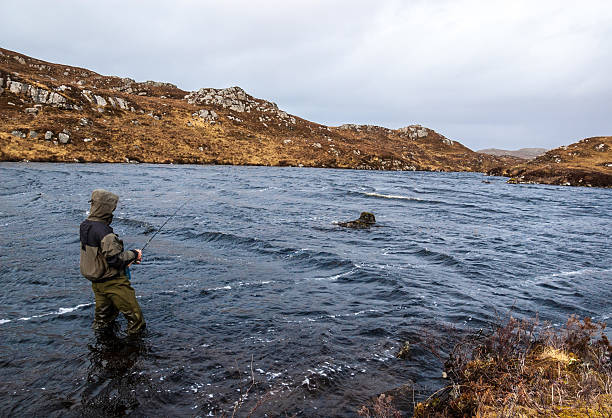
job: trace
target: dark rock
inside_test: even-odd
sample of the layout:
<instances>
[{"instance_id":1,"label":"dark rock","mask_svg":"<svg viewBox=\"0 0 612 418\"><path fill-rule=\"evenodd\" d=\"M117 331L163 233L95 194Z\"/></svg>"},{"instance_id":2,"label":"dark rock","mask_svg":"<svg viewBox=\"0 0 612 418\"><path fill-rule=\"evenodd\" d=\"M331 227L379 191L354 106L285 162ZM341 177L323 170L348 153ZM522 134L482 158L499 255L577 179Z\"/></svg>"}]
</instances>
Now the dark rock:
<instances>
[{"instance_id":1,"label":"dark rock","mask_svg":"<svg viewBox=\"0 0 612 418\"><path fill-rule=\"evenodd\" d=\"M362 212L359 219L353 221L345 222L340 222L338 225L343 227L361 229L368 228L376 223L374 214L367 212Z\"/></svg>"}]
</instances>

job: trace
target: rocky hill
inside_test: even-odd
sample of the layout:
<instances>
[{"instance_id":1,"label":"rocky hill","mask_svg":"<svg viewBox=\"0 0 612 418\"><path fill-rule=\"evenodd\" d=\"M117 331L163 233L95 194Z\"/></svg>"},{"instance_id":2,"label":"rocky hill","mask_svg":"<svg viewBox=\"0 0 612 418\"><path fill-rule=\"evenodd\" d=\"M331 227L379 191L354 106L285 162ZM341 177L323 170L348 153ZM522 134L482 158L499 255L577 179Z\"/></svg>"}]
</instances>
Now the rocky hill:
<instances>
[{"instance_id":1,"label":"rocky hill","mask_svg":"<svg viewBox=\"0 0 612 418\"><path fill-rule=\"evenodd\" d=\"M106 76L81 68L49 63L0 48L0 161L129 162L216 164L329 167L367 169L402 170L486 171L496 167L500 170L520 161L513 158L478 154L430 129L417 125L394 130L371 125L346 125L330 127L308 121L280 110L275 103L252 97L239 87L221 89L205 88L192 92L185 91L172 84Z\"/></svg>"},{"instance_id":2,"label":"rocky hill","mask_svg":"<svg viewBox=\"0 0 612 418\"><path fill-rule=\"evenodd\" d=\"M584 139L576 143L551 150L534 159L510 168L500 168L492 169L489 174L510 177L509 183L541 183L559 185L588 186L599 187L612 187L612 136L596 137Z\"/></svg>"},{"instance_id":3,"label":"rocky hill","mask_svg":"<svg viewBox=\"0 0 612 418\"><path fill-rule=\"evenodd\" d=\"M529 160L537 157L545 153L548 150L545 148L522 148L518 150L507 150L492 148L485 149L479 150L476 152L498 156L510 156Z\"/></svg>"}]
</instances>

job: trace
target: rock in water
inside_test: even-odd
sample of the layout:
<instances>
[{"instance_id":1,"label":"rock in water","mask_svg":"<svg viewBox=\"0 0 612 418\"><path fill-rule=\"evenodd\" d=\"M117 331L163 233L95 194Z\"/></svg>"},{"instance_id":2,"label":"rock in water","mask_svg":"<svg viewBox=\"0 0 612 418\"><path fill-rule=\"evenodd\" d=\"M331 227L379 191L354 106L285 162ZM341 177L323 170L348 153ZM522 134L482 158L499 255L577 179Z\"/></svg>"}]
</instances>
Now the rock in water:
<instances>
[{"instance_id":1,"label":"rock in water","mask_svg":"<svg viewBox=\"0 0 612 418\"><path fill-rule=\"evenodd\" d=\"M359 229L368 228L376 223L374 214L367 212L362 212L359 219L352 221L339 223L339 226Z\"/></svg>"}]
</instances>

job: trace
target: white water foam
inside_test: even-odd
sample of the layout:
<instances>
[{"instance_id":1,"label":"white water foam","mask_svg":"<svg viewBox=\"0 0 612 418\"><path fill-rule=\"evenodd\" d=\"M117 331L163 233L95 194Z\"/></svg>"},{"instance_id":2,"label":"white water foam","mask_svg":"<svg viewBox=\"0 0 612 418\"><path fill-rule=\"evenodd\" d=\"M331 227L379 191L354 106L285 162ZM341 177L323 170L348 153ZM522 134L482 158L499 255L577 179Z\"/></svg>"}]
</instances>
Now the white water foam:
<instances>
[{"instance_id":1,"label":"white water foam","mask_svg":"<svg viewBox=\"0 0 612 418\"><path fill-rule=\"evenodd\" d=\"M586 268L577 270L569 271L563 271L551 274L537 276L534 278L525 280L522 285L538 283L545 282L551 279L581 276L589 274L599 274L612 273L612 269Z\"/></svg>"},{"instance_id":2,"label":"white water foam","mask_svg":"<svg viewBox=\"0 0 612 418\"><path fill-rule=\"evenodd\" d=\"M232 287L228 285L228 286L217 287L213 288L209 288L203 289L206 291L212 291L227 290L231 290L232 288Z\"/></svg>"},{"instance_id":3,"label":"white water foam","mask_svg":"<svg viewBox=\"0 0 612 418\"><path fill-rule=\"evenodd\" d=\"M336 275L320 277L305 278L305 280L320 281L334 281L342 277L352 274L355 270L356 269L352 269L352 270L342 273Z\"/></svg>"},{"instance_id":4,"label":"white water foam","mask_svg":"<svg viewBox=\"0 0 612 418\"><path fill-rule=\"evenodd\" d=\"M93 305L93 303L87 303L85 304L80 304L74 307L66 308L60 308L56 311L32 316L28 317L22 317L14 320L6 319L0 319L0 325L11 322L16 321L28 321L32 319L44 317L54 315L63 315L72 312L81 308Z\"/></svg>"},{"instance_id":5,"label":"white water foam","mask_svg":"<svg viewBox=\"0 0 612 418\"><path fill-rule=\"evenodd\" d=\"M265 285L275 282L273 281L259 281L255 282L240 282L235 285L236 288L241 287L250 286L254 286ZM233 287L230 285L225 285L227 286L223 286L211 288L206 288L202 290L206 291L212 291L231 290Z\"/></svg>"},{"instance_id":6,"label":"white water foam","mask_svg":"<svg viewBox=\"0 0 612 418\"><path fill-rule=\"evenodd\" d=\"M366 191L365 195L372 197L376 197L390 199L410 200L411 201L422 201L422 199L415 197L406 196L400 195L388 195L377 193L367 193Z\"/></svg>"},{"instance_id":7,"label":"white water foam","mask_svg":"<svg viewBox=\"0 0 612 418\"><path fill-rule=\"evenodd\" d=\"M340 314L329 314L321 315L315 318L305 318L305 320L285 320L284 323L302 323L306 321L309 322L317 322L321 320L347 317L358 316L365 314L372 313L385 313L381 310L375 309L366 309L368 310L363 310L356 312L352 312Z\"/></svg>"}]
</instances>

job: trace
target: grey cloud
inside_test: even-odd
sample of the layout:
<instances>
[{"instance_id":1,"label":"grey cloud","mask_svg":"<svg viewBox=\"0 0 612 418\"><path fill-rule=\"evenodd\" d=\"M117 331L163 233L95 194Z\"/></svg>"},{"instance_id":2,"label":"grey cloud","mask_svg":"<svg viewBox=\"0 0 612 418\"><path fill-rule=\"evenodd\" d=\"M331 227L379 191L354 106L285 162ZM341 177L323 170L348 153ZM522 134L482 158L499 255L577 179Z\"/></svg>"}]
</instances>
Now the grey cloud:
<instances>
[{"instance_id":1,"label":"grey cloud","mask_svg":"<svg viewBox=\"0 0 612 418\"><path fill-rule=\"evenodd\" d=\"M380 1L268 1L82 2L76 1L48 2L43 0L4 4L4 15L19 16L27 9L28 22L49 22L44 24L26 24L18 19L6 20L0 28L1 46L51 61L86 67L102 73L172 82L185 89L239 85L253 95L277 102L281 108L310 120L333 125L348 122L377 124L394 128L413 123L424 124L472 148L491 147L560 146L590 135L611 134L610 118L603 109L610 109L612 90L608 70L612 62L612 6L603 0L579 4L568 1Z\"/></svg>"}]
</instances>

